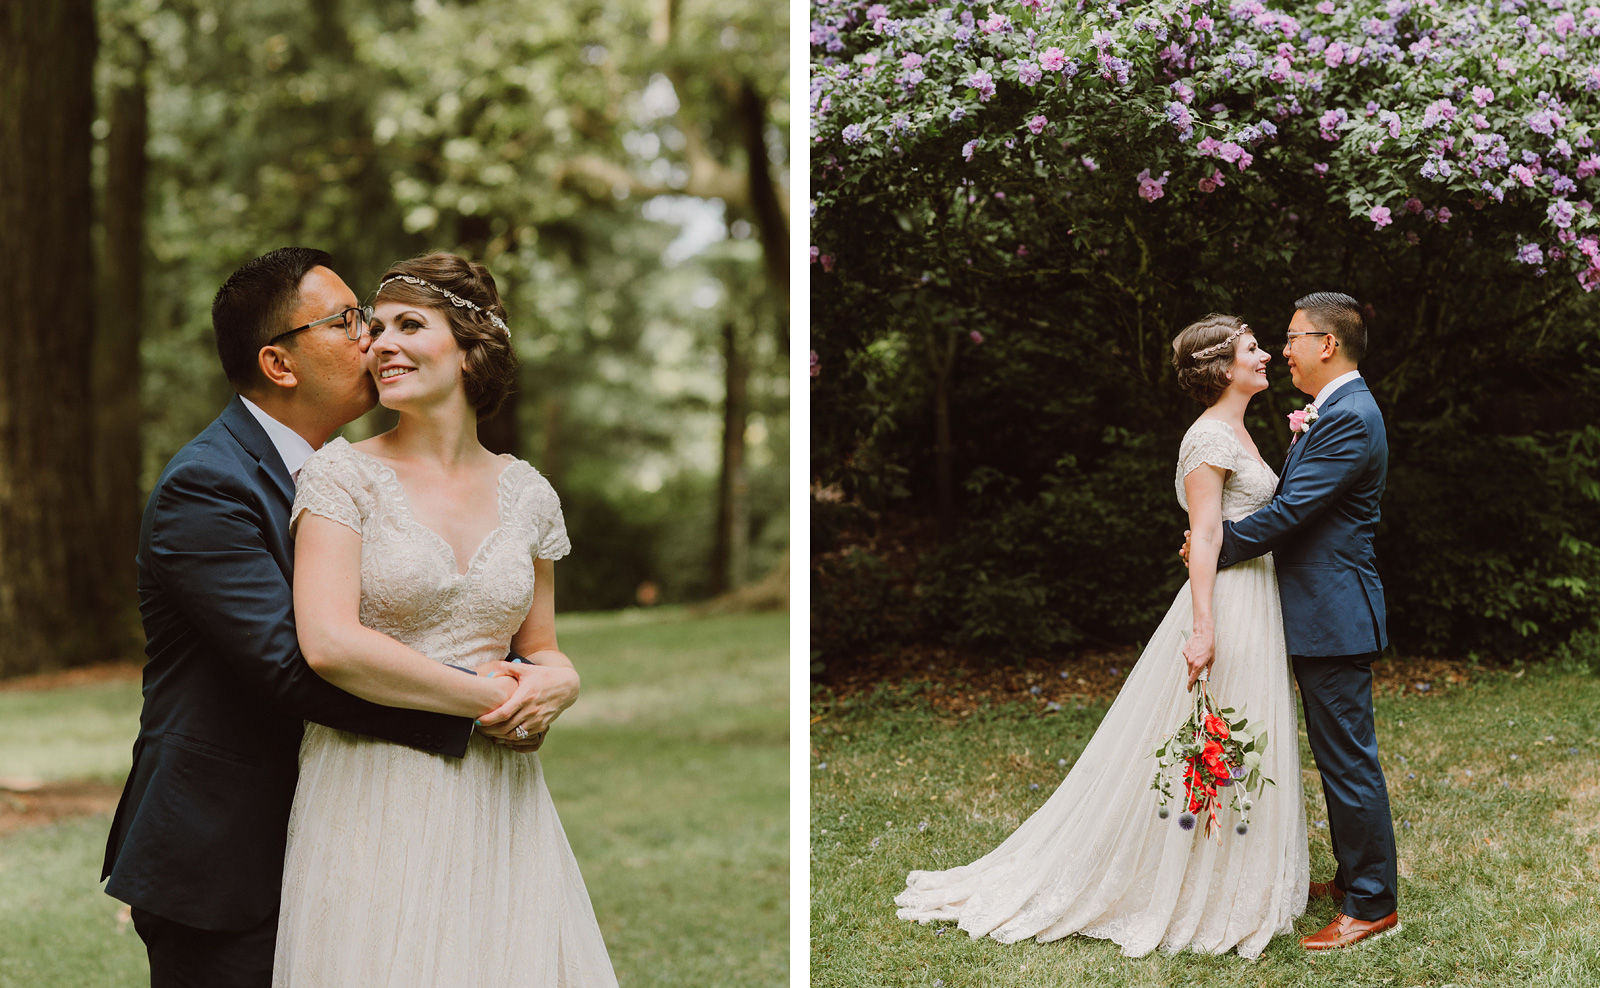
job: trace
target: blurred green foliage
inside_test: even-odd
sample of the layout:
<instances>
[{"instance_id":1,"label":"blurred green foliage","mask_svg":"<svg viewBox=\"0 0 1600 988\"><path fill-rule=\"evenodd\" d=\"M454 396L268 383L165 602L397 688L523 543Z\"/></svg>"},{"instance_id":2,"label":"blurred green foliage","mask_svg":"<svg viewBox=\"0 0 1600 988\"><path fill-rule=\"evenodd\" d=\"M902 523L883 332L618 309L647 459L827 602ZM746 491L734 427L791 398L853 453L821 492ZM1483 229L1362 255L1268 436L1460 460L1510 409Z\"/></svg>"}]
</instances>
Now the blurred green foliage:
<instances>
[{"instance_id":1,"label":"blurred green foliage","mask_svg":"<svg viewBox=\"0 0 1600 988\"><path fill-rule=\"evenodd\" d=\"M367 0L126 0L101 7L102 85L147 57L150 122L143 368L145 489L173 453L219 412L229 394L210 339L209 304L218 285L244 260L286 243L323 247L356 293L365 298L388 263L430 249L452 249L487 263L503 293L522 366L514 429L519 453L554 480L577 550L561 572L562 609L628 606L646 580L658 585L662 602L692 598L708 587L723 391L721 332L726 322L743 326L751 372L747 463L751 482L752 573L759 575L781 559L787 522L786 298L764 273L762 241L740 183L747 171L729 91L744 82L765 96L767 157L781 181L787 170L787 33L782 10L760 2L697 3L658 4L629 0L545 4L523 0L422 0L400 5ZM353 438L379 431L386 421L382 409L348 429Z\"/></svg>"},{"instance_id":2,"label":"blurred green foliage","mask_svg":"<svg viewBox=\"0 0 1600 988\"><path fill-rule=\"evenodd\" d=\"M1001 658L1143 640L1186 577L1176 554L1188 521L1175 500L1173 469L1182 433L1202 409L1176 392L1169 341L1184 325L1211 310L1241 315L1276 356L1297 297L1314 290L1345 290L1370 306L1371 348L1361 366L1387 422L1391 469L1376 546L1396 648L1461 656L1595 656L1600 611L1600 386L1594 301L1569 276L1544 278L1486 248L1516 216L1462 203L1450 225L1435 224L1413 243L1349 219L1346 203L1325 200L1306 175L1264 164L1252 185L1236 183L1178 209L1157 208L1137 197L1138 149L1080 146L1098 156L1102 169L1059 184L1013 170L964 179L958 154L944 162L909 150L904 161L862 178L857 195L818 215L812 234L828 261L812 265L812 413L814 647L826 665L919 642L942 641ZM1289 441L1284 415L1306 403L1277 359L1247 421L1269 463L1280 462ZM947 374L952 520L941 537L933 530L939 504L939 375Z\"/></svg>"}]
</instances>

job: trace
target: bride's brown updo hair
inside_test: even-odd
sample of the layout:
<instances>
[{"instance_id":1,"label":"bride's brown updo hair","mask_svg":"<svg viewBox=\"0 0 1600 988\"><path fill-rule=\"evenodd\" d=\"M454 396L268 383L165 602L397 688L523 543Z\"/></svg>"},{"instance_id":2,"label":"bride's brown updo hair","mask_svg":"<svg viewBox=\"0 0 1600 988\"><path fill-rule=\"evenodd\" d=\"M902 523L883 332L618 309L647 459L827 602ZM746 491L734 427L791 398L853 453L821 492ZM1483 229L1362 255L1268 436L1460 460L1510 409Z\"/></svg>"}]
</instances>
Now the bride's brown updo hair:
<instances>
[{"instance_id":1,"label":"bride's brown updo hair","mask_svg":"<svg viewBox=\"0 0 1600 988\"><path fill-rule=\"evenodd\" d=\"M493 276L485 266L448 252L432 252L392 265L383 275L373 304L390 301L434 309L444 314L459 347L466 352L463 369L464 396L482 419L495 413L515 384L517 362L507 331L490 320L493 315L504 325L507 319ZM441 289L478 306L477 310L457 305L434 288ZM402 277L416 278L435 288L391 279Z\"/></svg>"},{"instance_id":2,"label":"bride's brown updo hair","mask_svg":"<svg viewBox=\"0 0 1600 988\"><path fill-rule=\"evenodd\" d=\"M1183 329L1173 341L1173 364L1176 370L1180 389L1187 395L1208 407L1216 402L1229 385L1227 373L1235 358L1237 347L1222 344L1234 341L1249 328L1241 319L1230 315L1210 313ZM1195 356L1196 352L1203 354L1198 360Z\"/></svg>"}]
</instances>

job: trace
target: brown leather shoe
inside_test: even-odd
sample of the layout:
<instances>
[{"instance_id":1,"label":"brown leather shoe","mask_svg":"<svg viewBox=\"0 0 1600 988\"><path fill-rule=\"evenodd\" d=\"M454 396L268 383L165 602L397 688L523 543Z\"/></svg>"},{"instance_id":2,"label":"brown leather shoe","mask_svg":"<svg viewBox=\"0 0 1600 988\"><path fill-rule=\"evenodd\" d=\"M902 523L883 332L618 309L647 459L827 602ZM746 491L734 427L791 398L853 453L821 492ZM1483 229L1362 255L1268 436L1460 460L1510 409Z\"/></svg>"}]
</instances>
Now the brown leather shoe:
<instances>
[{"instance_id":1,"label":"brown leather shoe","mask_svg":"<svg viewBox=\"0 0 1600 988\"><path fill-rule=\"evenodd\" d=\"M1345 891L1337 885L1335 881L1331 880L1324 882L1310 881L1308 897L1313 898L1327 897L1341 902L1345 895Z\"/></svg>"},{"instance_id":2,"label":"brown leather shoe","mask_svg":"<svg viewBox=\"0 0 1600 988\"><path fill-rule=\"evenodd\" d=\"M1316 951L1347 947L1366 940L1376 939L1389 934L1400 932L1402 928L1396 911L1376 921L1363 921L1344 915L1341 911L1330 924L1316 934L1301 938L1301 946L1310 951Z\"/></svg>"}]
</instances>

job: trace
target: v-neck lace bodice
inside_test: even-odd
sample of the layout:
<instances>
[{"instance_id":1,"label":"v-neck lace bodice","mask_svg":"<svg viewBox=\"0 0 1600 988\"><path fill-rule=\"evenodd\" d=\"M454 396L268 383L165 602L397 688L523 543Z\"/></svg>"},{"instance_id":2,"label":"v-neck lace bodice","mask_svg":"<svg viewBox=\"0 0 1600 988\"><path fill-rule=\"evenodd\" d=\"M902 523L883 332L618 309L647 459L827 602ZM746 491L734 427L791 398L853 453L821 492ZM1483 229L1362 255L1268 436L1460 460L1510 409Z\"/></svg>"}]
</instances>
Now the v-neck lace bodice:
<instances>
[{"instance_id":1,"label":"v-neck lace bodice","mask_svg":"<svg viewBox=\"0 0 1600 988\"><path fill-rule=\"evenodd\" d=\"M1279 476L1261 461L1257 454L1245 447L1228 423L1213 419L1200 418L1185 433L1180 449L1175 484L1179 504L1187 512L1188 506L1184 481L1188 474L1203 464L1211 464L1229 472L1224 484L1221 509L1224 520L1238 521L1271 502Z\"/></svg>"},{"instance_id":2,"label":"v-neck lace bodice","mask_svg":"<svg viewBox=\"0 0 1600 988\"><path fill-rule=\"evenodd\" d=\"M348 526L362 536L360 623L389 635L435 659L469 667L501 657L531 605L534 588L534 558L558 559L570 550L557 495L546 479L527 463L509 457L497 484L498 526L486 536L460 572L454 549L441 535L416 520L410 500L392 467L336 438L306 462L301 471L291 517L294 530L306 510Z\"/></svg>"}]
</instances>

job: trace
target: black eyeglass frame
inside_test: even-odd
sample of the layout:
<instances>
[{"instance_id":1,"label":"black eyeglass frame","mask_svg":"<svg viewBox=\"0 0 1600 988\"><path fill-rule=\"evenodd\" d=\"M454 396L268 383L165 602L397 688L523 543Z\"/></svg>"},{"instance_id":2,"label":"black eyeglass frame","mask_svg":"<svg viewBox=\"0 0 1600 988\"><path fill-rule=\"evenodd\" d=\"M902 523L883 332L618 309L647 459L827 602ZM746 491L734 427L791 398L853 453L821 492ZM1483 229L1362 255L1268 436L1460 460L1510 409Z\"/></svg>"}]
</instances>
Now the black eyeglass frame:
<instances>
[{"instance_id":1,"label":"black eyeglass frame","mask_svg":"<svg viewBox=\"0 0 1600 988\"><path fill-rule=\"evenodd\" d=\"M1292 341L1293 338L1304 336L1334 336L1336 348L1339 344L1338 338L1335 334L1324 332L1296 332L1286 334L1286 340Z\"/></svg>"},{"instance_id":2,"label":"black eyeglass frame","mask_svg":"<svg viewBox=\"0 0 1600 988\"><path fill-rule=\"evenodd\" d=\"M370 326L374 316L374 306L370 305L349 307L337 313L290 330L271 338L266 345L274 345L279 341L294 334L336 321L344 320L350 312L356 312L356 317L345 329L345 337L352 342L359 340L364 326Z\"/></svg>"}]
</instances>

